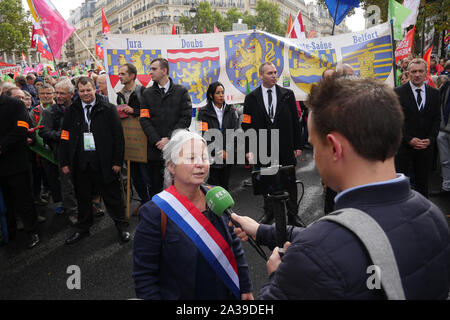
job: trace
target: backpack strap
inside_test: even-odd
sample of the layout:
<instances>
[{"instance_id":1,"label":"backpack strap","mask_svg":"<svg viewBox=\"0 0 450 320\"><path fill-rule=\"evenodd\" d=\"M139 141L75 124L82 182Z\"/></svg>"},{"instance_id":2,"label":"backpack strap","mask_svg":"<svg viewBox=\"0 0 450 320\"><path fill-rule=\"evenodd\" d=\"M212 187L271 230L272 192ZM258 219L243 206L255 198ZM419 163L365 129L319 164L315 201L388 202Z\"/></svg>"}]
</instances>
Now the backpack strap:
<instances>
[{"instance_id":1,"label":"backpack strap","mask_svg":"<svg viewBox=\"0 0 450 320\"><path fill-rule=\"evenodd\" d=\"M381 227L371 216L360 210L352 208L346 208L334 212L317 220L327 220L342 225L354 233L361 241L366 248L374 264L380 268L381 272L380 281L388 299L391 300L406 300L398 267L392 247L389 240Z\"/></svg>"},{"instance_id":2,"label":"backpack strap","mask_svg":"<svg viewBox=\"0 0 450 320\"><path fill-rule=\"evenodd\" d=\"M166 237L165 236L167 225L167 215L161 210L160 209L161 215L161 238L162 240Z\"/></svg>"}]
</instances>

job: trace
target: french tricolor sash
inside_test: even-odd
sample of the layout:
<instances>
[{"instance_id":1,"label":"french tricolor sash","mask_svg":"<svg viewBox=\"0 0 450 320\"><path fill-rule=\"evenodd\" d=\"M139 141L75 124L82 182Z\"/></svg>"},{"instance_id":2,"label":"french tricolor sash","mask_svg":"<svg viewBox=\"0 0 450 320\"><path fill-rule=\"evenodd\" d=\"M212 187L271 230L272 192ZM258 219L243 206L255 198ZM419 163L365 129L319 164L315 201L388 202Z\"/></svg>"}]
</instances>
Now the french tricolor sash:
<instances>
[{"instance_id":1,"label":"french tricolor sash","mask_svg":"<svg viewBox=\"0 0 450 320\"><path fill-rule=\"evenodd\" d=\"M231 248L222 236L205 216L191 202L188 198L179 194L173 185L153 197L152 201L192 240L212 268L239 301L241 297L240 292L239 280L235 258Z\"/></svg>"}]
</instances>

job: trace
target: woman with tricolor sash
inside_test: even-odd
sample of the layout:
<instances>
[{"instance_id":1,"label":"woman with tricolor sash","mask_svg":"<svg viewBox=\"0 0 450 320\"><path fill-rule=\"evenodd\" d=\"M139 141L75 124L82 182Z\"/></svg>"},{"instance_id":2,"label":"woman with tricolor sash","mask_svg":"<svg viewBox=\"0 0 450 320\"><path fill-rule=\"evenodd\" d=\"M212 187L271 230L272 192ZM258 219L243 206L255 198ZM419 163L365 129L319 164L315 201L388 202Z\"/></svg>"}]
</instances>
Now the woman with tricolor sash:
<instances>
[{"instance_id":1,"label":"woman with tricolor sash","mask_svg":"<svg viewBox=\"0 0 450 320\"><path fill-rule=\"evenodd\" d=\"M200 135L184 130L177 130L163 150L164 159L166 166L164 175L166 189L155 196L140 209L139 214L140 219L134 239L134 266L133 275L137 297L143 299L170 300L223 300L234 299L253 300L252 285L240 241L228 226L229 221L226 216L217 216L207 208L205 197L208 187L202 184L208 178L209 162L206 142Z\"/></svg>"}]
</instances>

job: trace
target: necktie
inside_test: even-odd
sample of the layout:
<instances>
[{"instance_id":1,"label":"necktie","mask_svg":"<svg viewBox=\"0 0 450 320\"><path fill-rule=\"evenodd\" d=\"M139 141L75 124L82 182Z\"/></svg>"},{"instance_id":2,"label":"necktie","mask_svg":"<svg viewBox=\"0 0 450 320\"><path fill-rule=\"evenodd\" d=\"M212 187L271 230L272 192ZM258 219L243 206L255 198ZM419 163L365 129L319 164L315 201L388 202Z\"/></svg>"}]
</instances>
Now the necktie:
<instances>
[{"instance_id":1,"label":"necktie","mask_svg":"<svg viewBox=\"0 0 450 320\"><path fill-rule=\"evenodd\" d=\"M165 89L166 88L162 87L161 90L163 97L165 94Z\"/></svg>"},{"instance_id":2,"label":"necktie","mask_svg":"<svg viewBox=\"0 0 450 320\"><path fill-rule=\"evenodd\" d=\"M269 112L269 116L272 121L273 118L273 113L272 96L272 90L270 89L267 91L268 95Z\"/></svg>"},{"instance_id":3,"label":"necktie","mask_svg":"<svg viewBox=\"0 0 450 320\"><path fill-rule=\"evenodd\" d=\"M419 108L419 112L422 108L422 102L421 91L423 90L419 89L416 89L417 95L417 104Z\"/></svg>"},{"instance_id":4,"label":"necktie","mask_svg":"<svg viewBox=\"0 0 450 320\"><path fill-rule=\"evenodd\" d=\"M87 118L90 123L91 117L91 111L92 105L87 105L85 106L87 113Z\"/></svg>"}]
</instances>

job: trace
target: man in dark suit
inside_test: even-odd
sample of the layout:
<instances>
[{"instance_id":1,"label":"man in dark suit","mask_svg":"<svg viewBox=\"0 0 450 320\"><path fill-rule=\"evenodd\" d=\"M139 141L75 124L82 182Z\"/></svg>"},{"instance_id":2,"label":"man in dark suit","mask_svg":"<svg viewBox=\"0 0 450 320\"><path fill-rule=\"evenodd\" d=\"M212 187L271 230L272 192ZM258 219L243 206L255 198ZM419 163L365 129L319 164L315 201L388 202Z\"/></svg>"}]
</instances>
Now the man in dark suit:
<instances>
[{"instance_id":1,"label":"man in dark suit","mask_svg":"<svg viewBox=\"0 0 450 320\"><path fill-rule=\"evenodd\" d=\"M424 196L428 198L428 176L431 169L432 157L433 154L432 149L439 131L440 120L439 99L439 91L425 84L427 69L427 63L422 59L418 58L412 60L409 64L407 69L410 77L410 82L394 89L399 98L405 118L403 129L403 140L395 159L395 163L397 172L409 175L411 169L414 176L415 185L415 189Z\"/></svg>"},{"instance_id":2,"label":"man in dark suit","mask_svg":"<svg viewBox=\"0 0 450 320\"><path fill-rule=\"evenodd\" d=\"M271 150L271 143L276 143L279 147L279 164L283 166L296 165L296 158L300 156L302 152L301 147L301 131L294 93L291 90L280 87L277 83L277 71L273 63L266 62L260 66L259 71L260 77L262 81L262 85L246 96L244 104L244 116L242 127L244 131L251 129L255 129L258 136L258 141L262 138L260 129L267 129L267 151ZM298 216L297 201L297 187L288 190L289 198L287 203L288 213L288 223L292 225L302 226L302 224ZM264 215L261 219L261 223L269 223L273 218L273 204L265 195L264 200ZM258 168L268 165L262 163L257 154L247 152L246 156L249 162L254 164ZM271 141L271 130L278 130L279 134L279 141ZM259 141L256 146L260 146ZM272 159L274 155L270 155Z\"/></svg>"},{"instance_id":3,"label":"man in dark suit","mask_svg":"<svg viewBox=\"0 0 450 320\"><path fill-rule=\"evenodd\" d=\"M120 184L119 173L123 164L124 152L124 140L123 131L118 113L115 106L102 100L99 95L95 95L95 85L92 79L82 76L78 81L77 86L79 97L65 112L61 133L60 158L60 163L63 174L67 174L72 170L79 214L75 232L65 241L67 245L73 244L89 235L89 230L93 223L92 201L95 190L100 190L107 210L113 220L118 231L119 239L123 242L130 241L130 235L126 230L129 224L125 219L125 212Z\"/></svg>"},{"instance_id":4,"label":"man in dark suit","mask_svg":"<svg viewBox=\"0 0 450 320\"><path fill-rule=\"evenodd\" d=\"M40 241L37 231L37 216L32 197L30 167L28 155L27 136L30 120L23 102L17 99L12 98L2 93L2 87L0 82L0 190L3 194L3 198L7 209L6 215L9 232L9 239L12 240L15 236L17 228L16 223L16 215L22 219L26 231L29 237L28 248L34 248Z\"/></svg>"},{"instance_id":5,"label":"man in dark suit","mask_svg":"<svg viewBox=\"0 0 450 320\"><path fill-rule=\"evenodd\" d=\"M151 190L150 199L163 189L163 176L164 164L161 151L168 142L173 132L177 129L184 129L189 128L192 118L192 105L188 90L184 87L173 82L169 75L169 65L167 60L162 58L156 58L151 63L151 74L153 82L152 86L144 90L142 98L142 107L140 111L140 121L142 128L148 139L148 145L147 152L149 172L151 183Z\"/></svg>"}]
</instances>

